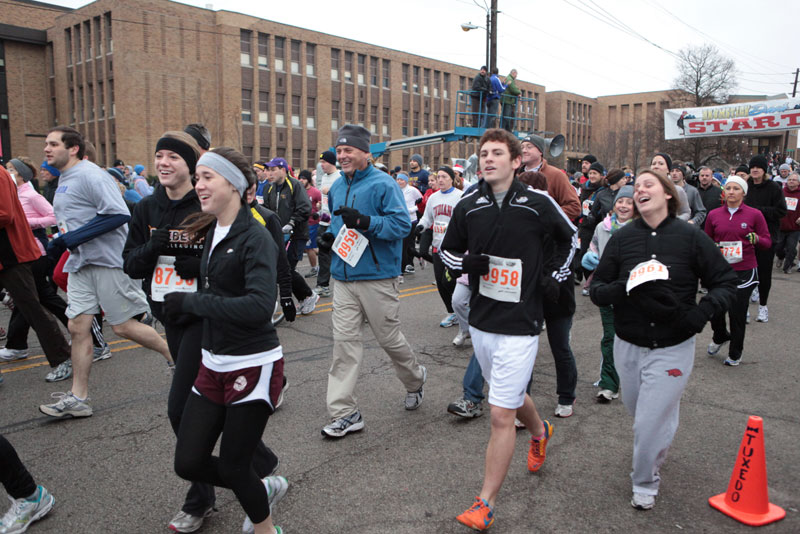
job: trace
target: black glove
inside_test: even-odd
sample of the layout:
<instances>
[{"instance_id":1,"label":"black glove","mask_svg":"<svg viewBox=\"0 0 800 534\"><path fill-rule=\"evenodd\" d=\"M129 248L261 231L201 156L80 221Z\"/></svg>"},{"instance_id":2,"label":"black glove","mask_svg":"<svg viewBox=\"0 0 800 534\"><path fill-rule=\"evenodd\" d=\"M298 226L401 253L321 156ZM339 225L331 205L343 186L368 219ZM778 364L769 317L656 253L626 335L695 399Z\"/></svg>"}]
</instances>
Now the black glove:
<instances>
[{"instance_id":1,"label":"black glove","mask_svg":"<svg viewBox=\"0 0 800 534\"><path fill-rule=\"evenodd\" d=\"M186 322L187 314L183 312L183 303L188 293L176 292L165 294L164 299L163 309L165 321L170 324L181 324Z\"/></svg>"},{"instance_id":2,"label":"black glove","mask_svg":"<svg viewBox=\"0 0 800 534\"><path fill-rule=\"evenodd\" d=\"M482 276L489 273L490 267L489 256L481 254L465 254L462 259L462 271L466 273L478 276Z\"/></svg>"},{"instance_id":3,"label":"black glove","mask_svg":"<svg viewBox=\"0 0 800 534\"><path fill-rule=\"evenodd\" d=\"M315 221L319 221L320 217L319 213L313 213L311 216L311 220Z\"/></svg>"},{"instance_id":4,"label":"black glove","mask_svg":"<svg viewBox=\"0 0 800 534\"><path fill-rule=\"evenodd\" d=\"M163 250L168 246L170 239L170 231L166 228L159 228L151 232L150 237L145 246L148 254L154 257L160 255Z\"/></svg>"},{"instance_id":5,"label":"black glove","mask_svg":"<svg viewBox=\"0 0 800 534\"><path fill-rule=\"evenodd\" d=\"M647 317L655 321L662 322L668 322L678 318L680 311L680 303L674 293L663 284L656 282L647 282L638 286L631 291L629 297L631 303L635 306Z\"/></svg>"},{"instance_id":6,"label":"black glove","mask_svg":"<svg viewBox=\"0 0 800 534\"><path fill-rule=\"evenodd\" d=\"M544 276L541 283L541 287L545 302L554 304L559 301L561 286L557 280L551 276Z\"/></svg>"},{"instance_id":7,"label":"black glove","mask_svg":"<svg viewBox=\"0 0 800 534\"><path fill-rule=\"evenodd\" d=\"M280 302L284 315L285 319L289 322L293 322L296 317L296 307L292 298L293 297L281 297Z\"/></svg>"},{"instance_id":8,"label":"black glove","mask_svg":"<svg viewBox=\"0 0 800 534\"><path fill-rule=\"evenodd\" d=\"M418 237L425 231L425 228L420 224L421 225L417 225L414 230L414 234L417 238Z\"/></svg>"},{"instance_id":9,"label":"black glove","mask_svg":"<svg viewBox=\"0 0 800 534\"><path fill-rule=\"evenodd\" d=\"M422 198L422 197L419 198L415 200L415 205L419 205L421 204L423 199Z\"/></svg>"},{"instance_id":10,"label":"black glove","mask_svg":"<svg viewBox=\"0 0 800 534\"><path fill-rule=\"evenodd\" d=\"M335 238L334 234L330 232L325 232L317 238L317 243L318 247L321 252L330 252L332 248Z\"/></svg>"},{"instance_id":11,"label":"black glove","mask_svg":"<svg viewBox=\"0 0 800 534\"><path fill-rule=\"evenodd\" d=\"M711 318L713 311L711 305L701 301L699 305L686 305L682 306L681 313L682 314L680 322L681 327L693 333L701 333L706 324Z\"/></svg>"},{"instance_id":12,"label":"black glove","mask_svg":"<svg viewBox=\"0 0 800 534\"><path fill-rule=\"evenodd\" d=\"M199 278L200 274L201 258L194 256L178 256L175 261L175 271L183 280Z\"/></svg>"},{"instance_id":13,"label":"black glove","mask_svg":"<svg viewBox=\"0 0 800 534\"><path fill-rule=\"evenodd\" d=\"M63 238L59 236L53 239L48 243L46 251L47 256L51 258L56 264L66 250L66 246L63 241Z\"/></svg>"},{"instance_id":14,"label":"black glove","mask_svg":"<svg viewBox=\"0 0 800 534\"><path fill-rule=\"evenodd\" d=\"M346 227L350 228L366 230L369 228L370 220L369 216L361 214L357 209L344 206L340 206L334 213L335 216L341 216L342 220Z\"/></svg>"}]
</instances>

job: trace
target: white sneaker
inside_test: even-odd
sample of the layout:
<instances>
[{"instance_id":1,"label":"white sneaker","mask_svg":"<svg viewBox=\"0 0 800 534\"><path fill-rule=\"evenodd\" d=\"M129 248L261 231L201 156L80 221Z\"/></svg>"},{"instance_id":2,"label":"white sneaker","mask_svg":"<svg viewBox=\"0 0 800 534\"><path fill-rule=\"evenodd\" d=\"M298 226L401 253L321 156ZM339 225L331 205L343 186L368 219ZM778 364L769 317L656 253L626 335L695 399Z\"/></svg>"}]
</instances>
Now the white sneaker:
<instances>
[{"instance_id":1,"label":"white sneaker","mask_svg":"<svg viewBox=\"0 0 800 534\"><path fill-rule=\"evenodd\" d=\"M46 515L53 507L55 500L53 496L43 486L38 485L32 499L23 498L17 499L9 498L12 504L10 508L0 520L0 533L7 534L24 533L32 523L40 519Z\"/></svg>"},{"instance_id":2,"label":"white sneaker","mask_svg":"<svg viewBox=\"0 0 800 534\"><path fill-rule=\"evenodd\" d=\"M597 401L601 403L607 403L619 397L619 394L607 389L601 389L596 395Z\"/></svg>"},{"instance_id":3,"label":"white sneaker","mask_svg":"<svg viewBox=\"0 0 800 534\"><path fill-rule=\"evenodd\" d=\"M759 305L758 315L756 321L759 322L764 322L762 323L768 322L769 318L768 309L767 305L763 306Z\"/></svg>"},{"instance_id":4,"label":"white sneaker","mask_svg":"<svg viewBox=\"0 0 800 534\"><path fill-rule=\"evenodd\" d=\"M569 417L573 415L573 405L564 405L558 404L555 410L555 416L565 418Z\"/></svg>"},{"instance_id":5,"label":"white sneaker","mask_svg":"<svg viewBox=\"0 0 800 534\"><path fill-rule=\"evenodd\" d=\"M312 292L312 295L304 299L300 305L298 310L301 315L305 315L309 314L313 312L319 299L320 299L320 295Z\"/></svg>"},{"instance_id":6,"label":"white sneaker","mask_svg":"<svg viewBox=\"0 0 800 534\"><path fill-rule=\"evenodd\" d=\"M289 488L288 480L284 477L280 476L269 476L262 479L267 491L270 509L270 515L272 517L273 509L283 498L286 494ZM248 516L246 516L242 526L242 532L245 534L255 534L254 525Z\"/></svg>"},{"instance_id":7,"label":"white sneaker","mask_svg":"<svg viewBox=\"0 0 800 534\"><path fill-rule=\"evenodd\" d=\"M0 351L0 361L4 361L8 362L27 358L29 354L27 349L14 349L2 348Z\"/></svg>"},{"instance_id":8,"label":"white sneaker","mask_svg":"<svg viewBox=\"0 0 800 534\"><path fill-rule=\"evenodd\" d=\"M453 339L452 343L454 346L461 347L466 346L469 341L471 337L470 333L467 331L459 331L457 335Z\"/></svg>"},{"instance_id":9,"label":"white sneaker","mask_svg":"<svg viewBox=\"0 0 800 534\"><path fill-rule=\"evenodd\" d=\"M639 510L649 510L653 508L655 504L655 496L634 492L631 501L631 505L635 508Z\"/></svg>"},{"instance_id":10,"label":"white sneaker","mask_svg":"<svg viewBox=\"0 0 800 534\"><path fill-rule=\"evenodd\" d=\"M759 293L759 289L756 287L753 291L750 298L750 302L754 303L759 301L760 296Z\"/></svg>"},{"instance_id":11,"label":"white sneaker","mask_svg":"<svg viewBox=\"0 0 800 534\"><path fill-rule=\"evenodd\" d=\"M746 324L750 324L751 320L749 309L748 310L746 316Z\"/></svg>"},{"instance_id":12,"label":"white sneaker","mask_svg":"<svg viewBox=\"0 0 800 534\"><path fill-rule=\"evenodd\" d=\"M707 349L707 353L712 356L717 354L719 352L723 345L725 345L729 341L725 341L719 344L717 344L712 341L713 342L710 342Z\"/></svg>"},{"instance_id":13,"label":"white sneaker","mask_svg":"<svg viewBox=\"0 0 800 534\"><path fill-rule=\"evenodd\" d=\"M447 316L441 321L439 326L443 328L448 328L454 326L458 323L456 313L452 313Z\"/></svg>"}]
</instances>

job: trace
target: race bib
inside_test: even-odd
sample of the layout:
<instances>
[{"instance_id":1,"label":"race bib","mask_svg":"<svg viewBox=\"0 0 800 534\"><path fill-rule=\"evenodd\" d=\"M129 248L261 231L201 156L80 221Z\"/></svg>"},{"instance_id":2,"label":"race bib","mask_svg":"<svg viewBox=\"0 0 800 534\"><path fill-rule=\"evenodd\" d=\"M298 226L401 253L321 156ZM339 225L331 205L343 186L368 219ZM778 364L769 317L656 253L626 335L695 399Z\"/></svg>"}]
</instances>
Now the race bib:
<instances>
[{"instance_id":1,"label":"race bib","mask_svg":"<svg viewBox=\"0 0 800 534\"><path fill-rule=\"evenodd\" d=\"M197 279L192 279L184 280L174 270L175 256L159 256L152 278L151 287L151 297L154 302L163 302L166 294L173 292L178 292L193 293L197 291Z\"/></svg>"},{"instance_id":2,"label":"race bib","mask_svg":"<svg viewBox=\"0 0 800 534\"><path fill-rule=\"evenodd\" d=\"M667 280L669 276L669 272L667 267L655 259L652 259L648 261L640 263L631 270L626 286L626 292L629 293L634 288L644 283L657 280Z\"/></svg>"},{"instance_id":3,"label":"race bib","mask_svg":"<svg viewBox=\"0 0 800 534\"><path fill-rule=\"evenodd\" d=\"M256 195L256 202L257 200L258 204L263 205L264 203L264 197L259 195Z\"/></svg>"},{"instance_id":4,"label":"race bib","mask_svg":"<svg viewBox=\"0 0 800 534\"><path fill-rule=\"evenodd\" d=\"M57 222L57 227L60 234L63 235L67 233L68 229L65 221L61 220L60 220L58 221Z\"/></svg>"},{"instance_id":5,"label":"race bib","mask_svg":"<svg viewBox=\"0 0 800 534\"><path fill-rule=\"evenodd\" d=\"M793 197L786 197L787 210L791 211L795 211L797 207L798 201L798 199Z\"/></svg>"},{"instance_id":6,"label":"race bib","mask_svg":"<svg viewBox=\"0 0 800 534\"><path fill-rule=\"evenodd\" d=\"M593 200L589 199L587 199L583 201L582 206L582 214L587 217L590 213L592 204L593 204Z\"/></svg>"},{"instance_id":7,"label":"race bib","mask_svg":"<svg viewBox=\"0 0 800 534\"><path fill-rule=\"evenodd\" d=\"M439 238L443 238L448 226L447 223L437 222L439 223L434 223L433 228L433 232L434 236Z\"/></svg>"},{"instance_id":8,"label":"race bib","mask_svg":"<svg viewBox=\"0 0 800 534\"><path fill-rule=\"evenodd\" d=\"M361 233L358 230L349 228L343 225L338 233L333 245L332 250L346 263L352 267L355 267L369 243L368 239Z\"/></svg>"},{"instance_id":9,"label":"race bib","mask_svg":"<svg viewBox=\"0 0 800 534\"><path fill-rule=\"evenodd\" d=\"M719 243L721 252L730 265L741 262L743 258L742 251L742 241L724 241Z\"/></svg>"},{"instance_id":10,"label":"race bib","mask_svg":"<svg viewBox=\"0 0 800 534\"><path fill-rule=\"evenodd\" d=\"M322 195L322 199L321 204L320 211L325 213L329 213L328 196L326 195Z\"/></svg>"},{"instance_id":11,"label":"race bib","mask_svg":"<svg viewBox=\"0 0 800 534\"><path fill-rule=\"evenodd\" d=\"M499 301L516 303L520 302L522 277L522 261L518 259L512 259L490 256L490 268L489 273L480 278L479 287L479 293L488 298Z\"/></svg>"}]
</instances>

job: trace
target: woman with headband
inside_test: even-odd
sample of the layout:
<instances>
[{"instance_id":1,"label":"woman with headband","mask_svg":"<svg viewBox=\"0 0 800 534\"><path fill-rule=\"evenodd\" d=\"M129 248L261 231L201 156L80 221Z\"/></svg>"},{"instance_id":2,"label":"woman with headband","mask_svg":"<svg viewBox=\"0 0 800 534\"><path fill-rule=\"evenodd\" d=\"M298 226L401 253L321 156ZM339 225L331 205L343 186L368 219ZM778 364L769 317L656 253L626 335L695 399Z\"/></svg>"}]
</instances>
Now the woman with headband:
<instances>
[{"instance_id":1,"label":"woman with headband","mask_svg":"<svg viewBox=\"0 0 800 534\"><path fill-rule=\"evenodd\" d=\"M222 147L203 154L197 162L195 190L203 213L191 215L185 222L184 230L192 244L203 242L198 292L172 292L165 296L164 313L167 323L187 322L198 318L202 320L202 360L181 421L175 455L175 471L184 479L232 489L247 515L243 531L252 528L256 534L281 533L273 524L270 509L287 491L288 483L284 477L264 477L253 462L265 428L283 383L281 368L275 363L283 358L282 349L271 321L276 299L277 246L262 225L253 218L246 202L246 190L256 182L251 165L243 155L230 148ZM212 454L219 438L220 442L219 457Z\"/></svg>"}]
</instances>

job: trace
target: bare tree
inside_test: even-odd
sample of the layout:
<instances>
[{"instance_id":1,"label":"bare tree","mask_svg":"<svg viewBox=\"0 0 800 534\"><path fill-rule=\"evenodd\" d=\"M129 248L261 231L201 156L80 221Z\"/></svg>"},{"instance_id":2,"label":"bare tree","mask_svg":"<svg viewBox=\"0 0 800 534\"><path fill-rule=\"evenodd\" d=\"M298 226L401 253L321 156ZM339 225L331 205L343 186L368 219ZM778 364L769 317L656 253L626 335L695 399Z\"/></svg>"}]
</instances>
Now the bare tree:
<instances>
[{"instance_id":1,"label":"bare tree","mask_svg":"<svg viewBox=\"0 0 800 534\"><path fill-rule=\"evenodd\" d=\"M672 108L685 107L702 107L727 103L731 90L737 86L735 62L721 54L717 48L709 43L701 46L690 46L679 51L677 63L677 74L673 89L670 93L670 103ZM718 138L690 138L667 143L672 156L700 165L709 158L721 156L720 149L723 144Z\"/></svg>"}]
</instances>

